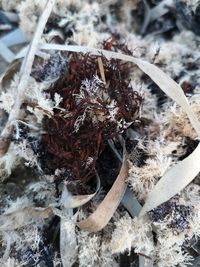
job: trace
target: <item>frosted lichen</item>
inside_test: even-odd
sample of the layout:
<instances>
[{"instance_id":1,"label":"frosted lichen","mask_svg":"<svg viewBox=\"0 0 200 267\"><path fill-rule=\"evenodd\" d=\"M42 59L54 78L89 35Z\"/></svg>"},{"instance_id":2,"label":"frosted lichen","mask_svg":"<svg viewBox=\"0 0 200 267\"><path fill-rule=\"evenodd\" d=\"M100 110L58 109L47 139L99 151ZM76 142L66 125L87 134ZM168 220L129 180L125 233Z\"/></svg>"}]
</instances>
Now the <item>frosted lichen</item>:
<instances>
[{"instance_id":1,"label":"frosted lichen","mask_svg":"<svg viewBox=\"0 0 200 267\"><path fill-rule=\"evenodd\" d=\"M123 216L120 220L116 222L116 228L114 231L112 235L112 239L110 245L110 246L112 253L122 253L126 251L131 251L131 248L134 248L136 253L142 253L148 256L152 256L152 254L154 250L153 240L149 237L149 233L151 230L151 226L149 222L144 218L140 219L134 218L136 219L132 219L128 216Z\"/></svg>"}]
</instances>

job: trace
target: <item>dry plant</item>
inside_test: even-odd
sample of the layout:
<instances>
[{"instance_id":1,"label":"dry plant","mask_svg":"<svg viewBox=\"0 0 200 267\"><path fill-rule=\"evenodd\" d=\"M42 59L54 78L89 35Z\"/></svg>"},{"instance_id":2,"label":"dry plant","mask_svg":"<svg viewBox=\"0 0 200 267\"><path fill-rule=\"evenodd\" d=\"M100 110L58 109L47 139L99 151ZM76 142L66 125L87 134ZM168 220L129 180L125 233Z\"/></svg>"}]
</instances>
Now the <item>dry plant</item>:
<instances>
[{"instance_id":1,"label":"dry plant","mask_svg":"<svg viewBox=\"0 0 200 267\"><path fill-rule=\"evenodd\" d=\"M169 66L160 67L140 58L146 52L147 58L151 57L151 49L148 50L148 39L140 55L136 57L133 49L122 41L122 36L105 30L113 24L109 21L98 26L96 18L102 7L107 10L111 8L109 3L87 3L85 8L81 8L81 1L66 3L61 11L62 1L48 0L39 19L28 48L21 53L22 60L16 59L2 78L2 86L5 90L0 97L0 106L8 116L1 133L0 146L1 157L0 161L1 179L9 179L13 169L28 166L35 176L23 189L23 195L15 200L6 199L0 217L0 228L4 250L1 262L2 266L39 266L43 258L49 258L45 266L72 266L77 263L81 266L118 266L120 254L134 251L139 257L139 267L155 265L161 267L186 266L193 260L186 245L200 236L199 220L200 216L198 175L200 171L200 146L198 140L200 133L199 111L193 107L199 100L189 101L184 91L178 83L164 72L180 74L175 65L168 70ZM173 1L164 1L151 10L140 31L144 34L149 25L169 12L169 6L174 7ZM169 57L165 57L167 46L154 53L153 62L168 63L181 45L177 45ZM29 11L38 16L44 6L35 1L33 6L27 0L22 3L25 18L28 5L32 7ZM150 78L156 87L156 97L149 88ZM83 16L86 27L85 32L80 22L75 21ZM137 10L140 1L135 1L133 10ZM59 249L55 252L56 238L59 242ZM139 42L135 36L130 36L130 43L134 40ZM84 12L92 16L85 20ZM69 33L68 25L69 21L73 31ZM180 110L173 106L171 100L177 104ZM70 38L74 31L75 41ZM66 33L68 42L63 41ZM164 99L163 106L158 102ZM174 126L177 132L171 132ZM187 125L188 135L184 130ZM187 144L190 140L192 149ZM54 33L50 30L57 27ZM103 28L105 33L99 34ZM147 83L142 86L140 81ZM65 31L59 31L63 26ZM169 4L168 8L163 4Z\"/></svg>"}]
</instances>

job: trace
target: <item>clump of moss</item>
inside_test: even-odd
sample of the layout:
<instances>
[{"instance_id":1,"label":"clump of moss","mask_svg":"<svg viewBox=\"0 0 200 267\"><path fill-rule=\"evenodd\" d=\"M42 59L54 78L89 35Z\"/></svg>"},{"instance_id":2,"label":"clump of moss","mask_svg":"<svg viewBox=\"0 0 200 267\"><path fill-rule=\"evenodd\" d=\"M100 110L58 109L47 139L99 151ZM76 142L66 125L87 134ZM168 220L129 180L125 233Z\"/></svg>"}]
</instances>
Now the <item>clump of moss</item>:
<instances>
[{"instance_id":1,"label":"clump of moss","mask_svg":"<svg viewBox=\"0 0 200 267\"><path fill-rule=\"evenodd\" d=\"M73 178L84 181L88 181L94 174L97 159L104 149L106 142L109 138L114 138L120 133L124 131L138 116L138 112L141 106L142 98L132 87L130 83L130 79L131 67L128 63L124 63L114 59L109 60L103 56L97 56L82 53L69 55L69 64L67 73L59 79L47 90L53 100L57 94L62 99L58 107L55 108L53 115L44 119L44 129L46 133L42 138L41 143L45 152L43 154L46 160L46 167L53 172L57 169L65 168L70 171ZM116 49L122 50L127 48L123 45L119 45L114 41L109 40L103 44L105 48Z\"/></svg>"}]
</instances>

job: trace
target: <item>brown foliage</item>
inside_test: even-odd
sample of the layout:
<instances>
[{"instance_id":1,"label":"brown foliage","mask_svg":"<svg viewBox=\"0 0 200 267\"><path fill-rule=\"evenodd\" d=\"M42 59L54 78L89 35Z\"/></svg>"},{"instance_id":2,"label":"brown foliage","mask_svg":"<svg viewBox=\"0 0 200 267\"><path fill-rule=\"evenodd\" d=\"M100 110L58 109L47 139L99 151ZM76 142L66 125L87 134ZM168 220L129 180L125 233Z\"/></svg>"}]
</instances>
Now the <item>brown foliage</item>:
<instances>
[{"instance_id":1,"label":"brown foliage","mask_svg":"<svg viewBox=\"0 0 200 267\"><path fill-rule=\"evenodd\" d=\"M46 133L42 140L45 148L45 156L48 160L47 165L49 169L53 171L58 168L64 168L70 171L75 179L83 181L88 181L94 174L96 161L103 150L107 139L113 138L127 127L125 124L131 122L135 119L142 102L142 98L138 93L134 91L130 84L129 77L131 69L130 65L114 59L108 60L103 56L99 57L88 54L74 53L70 56L68 71L66 75L58 80L48 91L53 99L56 92L63 98L60 107L63 110L55 109L54 114L51 118L45 117L44 126ZM90 92L84 87L83 82L85 80L91 81L95 76L102 77L102 70L99 66L99 62L98 58L100 58L103 65L103 69L106 82L102 82L98 83L98 89ZM109 118L109 104L112 100L115 103L117 110L114 120ZM77 119L83 118L77 131L76 127ZM104 48L114 46L113 44L104 43ZM117 123L123 121L121 128ZM81 97L81 91L85 93Z\"/></svg>"}]
</instances>

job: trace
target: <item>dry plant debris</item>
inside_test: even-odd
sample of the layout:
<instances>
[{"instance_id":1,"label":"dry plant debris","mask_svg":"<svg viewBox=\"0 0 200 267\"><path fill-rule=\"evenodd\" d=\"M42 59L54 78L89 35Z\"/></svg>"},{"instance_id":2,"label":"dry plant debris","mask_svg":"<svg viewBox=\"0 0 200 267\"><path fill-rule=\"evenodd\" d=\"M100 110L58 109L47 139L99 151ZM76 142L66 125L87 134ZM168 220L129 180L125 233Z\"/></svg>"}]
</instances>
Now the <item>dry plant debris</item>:
<instances>
[{"instance_id":1,"label":"dry plant debris","mask_svg":"<svg viewBox=\"0 0 200 267\"><path fill-rule=\"evenodd\" d=\"M97 159L104 149L106 141L112 138L116 138L118 134L123 132L137 117L142 101L142 97L131 87L129 79L131 65L130 67L128 63L123 63L118 60L107 60L104 56L99 57L80 53L69 56L69 64L66 69L66 74L60 79L48 90L52 100L59 96L61 101L55 110L53 116L46 117L44 123L44 131L46 132L41 141L43 157L45 158L44 162L50 170L54 173L56 169L66 168L71 174L73 179L77 179L83 181L89 180L94 174ZM106 83L101 78L101 71L99 65L99 58L101 61Z\"/></svg>"},{"instance_id":2,"label":"dry plant debris","mask_svg":"<svg viewBox=\"0 0 200 267\"><path fill-rule=\"evenodd\" d=\"M117 1L73 1L1 0L0 5L0 39L1 53L5 61L11 63L1 77L2 87L0 98L1 133L0 184L0 205L1 265L6 267L17 266L76 266L85 267L130 266L141 267L145 266L174 267L199 266L200 209L199 156L200 156L199 73L200 61L198 20L199 22L199 1L171 0L155 1L151 0ZM16 55L11 49L13 45L23 44L29 40L30 44Z\"/></svg>"}]
</instances>

